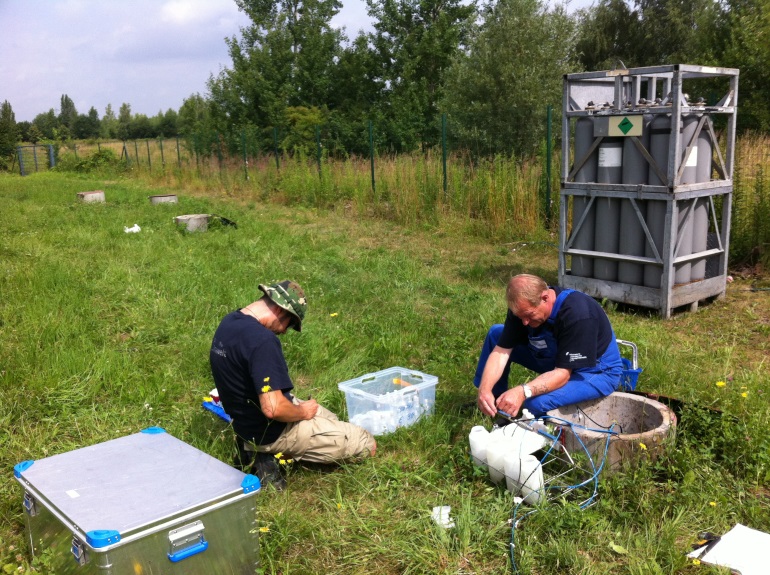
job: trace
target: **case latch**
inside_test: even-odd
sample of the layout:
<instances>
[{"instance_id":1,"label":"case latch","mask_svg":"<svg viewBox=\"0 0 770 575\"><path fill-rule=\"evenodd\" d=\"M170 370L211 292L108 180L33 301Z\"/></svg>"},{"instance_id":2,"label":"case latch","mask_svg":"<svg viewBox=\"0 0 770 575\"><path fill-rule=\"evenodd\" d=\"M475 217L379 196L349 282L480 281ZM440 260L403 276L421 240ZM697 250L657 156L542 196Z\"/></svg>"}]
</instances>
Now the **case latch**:
<instances>
[{"instance_id":1,"label":"case latch","mask_svg":"<svg viewBox=\"0 0 770 575\"><path fill-rule=\"evenodd\" d=\"M87 563L88 559L84 543L80 541L77 537L73 537L71 547L71 551L77 563L81 566L85 565Z\"/></svg>"},{"instance_id":2,"label":"case latch","mask_svg":"<svg viewBox=\"0 0 770 575\"><path fill-rule=\"evenodd\" d=\"M27 492L24 493L23 505L27 514L31 517L35 517L38 513L35 498Z\"/></svg>"},{"instance_id":3,"label":"case latch","mask_svg":"<svg viewBox=\"0 0 770 575\"><path fill-rule=\"evenodd\" d=\"M199 520L189 524L170 531L168 535L169 543L169 549L168 556L169 560L175 563L202 552L207 549L209 543L205 540L204 533L205 525Z\"/></svg>"}]
</instances>

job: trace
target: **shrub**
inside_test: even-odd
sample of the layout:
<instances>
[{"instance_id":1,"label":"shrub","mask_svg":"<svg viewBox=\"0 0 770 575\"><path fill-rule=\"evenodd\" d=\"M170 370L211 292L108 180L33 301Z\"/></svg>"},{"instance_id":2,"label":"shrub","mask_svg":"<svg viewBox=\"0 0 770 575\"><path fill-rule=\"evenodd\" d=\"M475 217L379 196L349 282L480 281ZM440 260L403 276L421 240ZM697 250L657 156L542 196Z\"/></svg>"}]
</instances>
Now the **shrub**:
<instances>
[{"instance_id":1,"label":"shrub","mask_svg":"<svg viewBox=\"0 0 770 575\"><path fill-rule=\"evenodd\" d=\"M55 168L60 171L70 171L82 173L88 173L106 171L122 171L125 167L113 150L107 149L102 149L82 158L69 155L61 159Z\"/></svg>"}]
</instances>

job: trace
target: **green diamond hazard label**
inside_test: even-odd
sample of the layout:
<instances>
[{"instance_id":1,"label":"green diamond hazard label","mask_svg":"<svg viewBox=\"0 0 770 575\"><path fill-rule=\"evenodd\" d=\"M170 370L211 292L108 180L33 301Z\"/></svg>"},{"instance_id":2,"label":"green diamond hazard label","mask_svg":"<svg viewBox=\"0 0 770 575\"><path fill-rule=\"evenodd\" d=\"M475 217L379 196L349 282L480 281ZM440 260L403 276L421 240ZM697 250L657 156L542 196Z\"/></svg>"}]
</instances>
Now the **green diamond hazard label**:
<instances>
[{"instance_id":1,"label":"green diamond hazard label","mask_svg":"<svg viewBox=\"0 0 770 575\"><path fill-rule=\"evenodd\" d=\"M618 125L618 129L619 128L623 134L627 134L634 126L632 121L628 117L624 117Z\"/></svg>"},{"instance_id":2,"label":"green diamond hazard label","mask_svg":"<svg viewBox=\"0 0 770 575\"><path fill-rule=\"evenodd\" d=\"M617 116L609 117L604 125L606 130L602 135L614 137L623 137L642 136L643 121L641 116L633 115L627 116Z\"/></svg>"}]
</instances>

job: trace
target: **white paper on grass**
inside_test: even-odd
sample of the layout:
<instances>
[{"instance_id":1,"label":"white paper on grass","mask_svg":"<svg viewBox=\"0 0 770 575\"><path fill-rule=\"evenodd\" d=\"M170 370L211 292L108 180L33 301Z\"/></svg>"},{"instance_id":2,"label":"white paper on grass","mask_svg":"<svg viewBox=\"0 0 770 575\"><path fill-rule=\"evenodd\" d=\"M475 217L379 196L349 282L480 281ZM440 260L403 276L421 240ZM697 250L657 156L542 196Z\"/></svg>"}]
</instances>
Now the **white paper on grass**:
<instances>
[{"instance_id":1,"label":"white paper on grass","mask_svg":"<svg viewBox=\"0 0 770 575\"><path fill-rule=\"evenodd\" d=\"M730 531L723 535L719 541L708 552L701 556L702 548L695 550L687 555L691 558L696 558L705 563L726 567L737 571L742 575L764 575L768 574L767 551L770 547L770 534L750 528L737 523Z\"/></svg>"},{"instance_id":2,"label":"white paper on grass","mask_svg":"<svg viewBox=\"0 0 770 575\"><path fill-rule=\"evenodd\" d=\"M455 527L455 523L450 516L451 506L438 506L433 508L432 513L432 517L435 522L440 526L446 528L450 528Z\"/></svg>"}]
</instances>

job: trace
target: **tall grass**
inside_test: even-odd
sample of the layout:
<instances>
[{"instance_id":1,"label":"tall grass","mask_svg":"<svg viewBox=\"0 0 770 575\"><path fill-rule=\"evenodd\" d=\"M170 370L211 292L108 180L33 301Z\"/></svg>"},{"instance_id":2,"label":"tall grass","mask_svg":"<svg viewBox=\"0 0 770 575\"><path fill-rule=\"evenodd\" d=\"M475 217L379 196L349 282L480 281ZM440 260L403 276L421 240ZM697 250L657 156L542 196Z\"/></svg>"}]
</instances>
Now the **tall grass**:
<instances>
[{"instance_id":1,"label":"tall grass","mask_svg":"<svg viewBox=\"0 0 770 575\"><path fill-rule=\"evenodd\" d=\"M762 262L766 266L770 265L770 137L762 134L748 134L738 140L736 155L734 198L732 224L732 249L737 260L751 264Z\"/></svg>"},{"instance_id":2,"label":"tall grass","mask_svg":"<svg viewBox=\"0 0 770 575\"><path fill-rule=\"evenodd\" d=\"M309 296L309 311L301 334L288 333L282 341L298 396L311 395L344 418L347 405L336 383L397 364L439 376L434 415L379 439L376 458L327 471L295 465L289 469L288 489L280 494L267 487L258 497L262 573L409 574L510 574L513 497L470 464L467 437L472 425L492 423L477 412L471 379L486 327L504 318L504 284L512 272L533 271L556 281L556 248L536 241L513 250L502 241L483 240L436 209L437 223L428 227L363 216L354 195L336 211L308 209L287 194L288 207L262 199L258 193L211 185L194 194L179 189L180 204L151 205L146 197L164 190L133 179L49 173L25 177L0 175L0 421L0 464L8 472L0 487L0 569L31 574L21 490L11 476L12 465L106 441L155 425L229 464L235 452L232 429L199 406L213 385L207 359L212 334L222 315L255 299L259 282L291 277L301 283ZM724 299L667 321L638 310L607 309L617 335L640 345L640 389L682 399L676 446L659 459L602 479L598 504L584 511L568 501L549 504L516 527L514 557L522 575L584 575L710 572L684 557L702 529L724 534L737 522L770 532L770 455L767 359L770 354L770 300L741 279L729 285ZM207 233L188 233L176 228L171 218L182 213L217 213L237 221L238 227L212 226ZM456 528L445 530L430 520L431 508L450 504ZM76 192L104 189L106 204L79 204ZM167 187L175 175L169 170L155 176ZM350 166L340 179L356 180L359 172ZM35 561L40 573L50 573L44 557ZM378 191L383 207L395 189ZM519 368L511 376L518 383L529 375ZM123 232L136 222L143 228L137 235ZM428 182L437 173L423 166L422 177ZM403 168L412 178L418 167Z\"/></svg>"},{"instance_id":3,"label":"tall grass","mask_svg":"<svg viewBox=\"0 0 770 575\"><path fill-rule=\"evenodd\" d=\"M551 206L545 206L545 170L542 156L521 159L501 156L485 159L473 159L461 152L449 154L445 187L441 154L430 150L423 154L375 157L374 186L369 158L351 157L340 159L322 158L320 168L316 157L280 156L277 167L275 155L229 156L217 148L206 156L189 151L183 140L169 139L161 141L98 143L99 149L111 149L121 159L127 173L154 185L263 200L269 198L280 203L354 211L361 215L376 215L400 224L458 222L469 231L486 238L520 238L534 234L542 237L552 230L557 218L546 222L549 212L558 212L558 149L554 154ZM746 134L736 144L730 256L734 264L770 264L770 139L765 135ZM60 150L60 162L66 166L96 150L95 144L80 144Z\"/></svg>"},{"instance_id":4,"label":"tall grass","mask_svg":"<svg viewBox=\"0 0 770 575\"><path fill-rule=\"evenodd\" d=\"M181 140L178 149L176 140L166 140L162 158L158 141L127 143L124 150L122 142L100 143L100 149L111 149L120 158L127 173L155 185L254 199L271 199L280 203L348 210L364 215L377 215L396 223L409 225L419 222L434 225L441 221L464 221L468 227L486 238L520 237L546 231L543 194L544 176L540 163L534 159L521 160L502 156L487 160L472 160L464 153L451 154L447 161L446 190L441 154L430 150L423 154L378 156L375 161L373 186L370 158L356 157L337 160L324 157L319 168L317 159L300 155L280 157L277 164L273 154L254 157L220 156L218 152L203 156L189 152ZM76 153L70 148L60 151L60 163L66 167L74 162ZM77 147L79 159L95 151L95 146L82 144Z\"/></svg>"}]
</instances>

